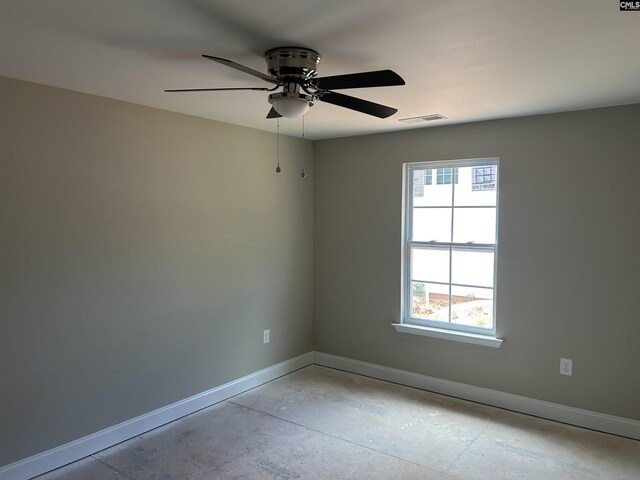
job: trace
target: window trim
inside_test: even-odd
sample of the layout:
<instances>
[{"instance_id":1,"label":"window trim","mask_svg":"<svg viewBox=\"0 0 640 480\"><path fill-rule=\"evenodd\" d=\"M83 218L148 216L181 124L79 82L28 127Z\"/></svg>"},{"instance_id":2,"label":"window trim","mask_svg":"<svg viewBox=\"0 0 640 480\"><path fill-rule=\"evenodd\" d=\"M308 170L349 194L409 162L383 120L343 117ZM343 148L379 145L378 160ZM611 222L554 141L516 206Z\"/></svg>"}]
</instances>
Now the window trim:
<instances>
[{"instance_id":1,"label":"window trim","mask_svg":"<svg viewBox=\"0 0 640 480\"><path fill-rule=\"evenodd\" d=\"M500 348L504 340L490 335L483 335L467 332L450 330L439 328L429 327L406 323L393 323L392 325L397 332L437 338L497 348Z\"/></svg>"},{"instance_id":2,"label":"window trim","mask_svg":"<svg viewBox=\"0 0 640 480\"><path fill-rule=\"evenodd\" d=\"M403 169L402 243L401 322L392 324L398 332L411 333L498 347L502 344L502 340L496 338L497 316L496 306L497 294L496 281L497 271L499 219L499 171L500 159L497 157L404 163ZM409 188L409 184L413 182L413 170L447 168L487 166L485 165L495 165L496 193L496 229L495 244L472 244L473 248L477 248L494 251L493 282L493 325L491 329L412 318L411 313L411 250L414 245L421 246L443 246L443 242L429 242L408 240L412 229L413 197L413 188ZM471 245L454 243L452 237L450 242L446 242L446 246L457 247L470 247ZM451 183L454 192L456 184ZM476 342L478 336L482 340ZM451 285L451 277L448 284Z\"/></svg>"}]
</instances>

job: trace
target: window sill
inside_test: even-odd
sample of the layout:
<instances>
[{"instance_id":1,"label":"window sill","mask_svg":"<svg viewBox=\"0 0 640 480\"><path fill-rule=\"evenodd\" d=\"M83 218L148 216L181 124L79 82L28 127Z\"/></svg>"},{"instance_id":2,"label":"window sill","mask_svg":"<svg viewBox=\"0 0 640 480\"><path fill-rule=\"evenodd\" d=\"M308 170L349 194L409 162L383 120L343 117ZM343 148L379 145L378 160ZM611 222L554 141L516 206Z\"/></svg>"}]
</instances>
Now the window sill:
<instances>
[{"instance_id":1,"label":"window sill","mask_svg":"<svg viewBox=\"0 0 640 480\"><path fill-rule=\"evenodd\" d=\"M487 346L495 348L499 348L502 344L504 340L495 337L459 331L447 330L410 324L394 323L392 325L397 332L426 336L448 340Z\"/></svg>"}]
</instances>

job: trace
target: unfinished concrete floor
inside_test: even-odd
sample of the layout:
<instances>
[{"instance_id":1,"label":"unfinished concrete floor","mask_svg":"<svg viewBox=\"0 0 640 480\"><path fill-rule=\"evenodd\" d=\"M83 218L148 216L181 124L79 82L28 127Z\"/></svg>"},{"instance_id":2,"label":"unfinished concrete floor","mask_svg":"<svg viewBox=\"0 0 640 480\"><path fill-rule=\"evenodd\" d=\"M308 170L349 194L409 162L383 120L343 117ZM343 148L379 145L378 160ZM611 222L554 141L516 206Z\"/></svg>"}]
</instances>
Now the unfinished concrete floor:
<instances>
[{"instance_id":1,"label":"unfinished concrete floor","mask_svg":"<svg viewBox=\"0 0 640 480\"><path fill-rule=\"evenodd\" d=\"M38 480L117 480L274 479L492 479L562 480L577 479L640 480L640 442L578 428L317 366L310 366L43 476Z\"/></svg>"}]
</instances>

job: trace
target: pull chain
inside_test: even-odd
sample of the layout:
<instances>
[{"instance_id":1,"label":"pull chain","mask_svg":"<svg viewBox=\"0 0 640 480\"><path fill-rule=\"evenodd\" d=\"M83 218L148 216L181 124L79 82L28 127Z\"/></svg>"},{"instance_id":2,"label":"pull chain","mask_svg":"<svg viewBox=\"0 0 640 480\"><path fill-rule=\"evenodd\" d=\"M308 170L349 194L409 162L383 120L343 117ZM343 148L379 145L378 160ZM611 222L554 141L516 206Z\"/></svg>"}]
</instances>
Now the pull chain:
<instances>
[{"instance_id":1,"label":"pull chain","mask_svg":"<svg viewBox=\"0 0 640 480\"><path fill-rule=\"evenodd\" d=\"M280 136L279 129L280 131L279 122L279 117L278 117L276 122L277 126L277 136L276 134L277 140L277 163L276 172L279 173L281 172L281 169L279 161L280 160L279 155L280 150L279 145Z\"/></svg>"},{"instance_id":2,"label":"pull chain","mask_svg":"<svg viewBox=\"0 0 640 480\"><path fill-rule=\"evenodd\" d=\"M302 168L301 177L306 180L307 176L304 166L304 155L305 135L305 117L303 114L302 119Z\"/></svg>"}]
</instances>

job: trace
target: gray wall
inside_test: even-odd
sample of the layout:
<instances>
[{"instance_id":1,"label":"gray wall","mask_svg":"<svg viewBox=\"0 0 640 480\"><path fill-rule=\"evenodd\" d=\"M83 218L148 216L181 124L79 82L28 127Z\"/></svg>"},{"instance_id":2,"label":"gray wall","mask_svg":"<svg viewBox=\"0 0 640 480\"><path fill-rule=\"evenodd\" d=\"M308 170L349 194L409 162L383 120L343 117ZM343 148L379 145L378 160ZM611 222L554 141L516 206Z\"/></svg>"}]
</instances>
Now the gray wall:
<instances>
[{"instance_id":1,"label":"gray wall","mask_svg":"<svg viewBox=\"0 0 640 480\"><path fill-rule=\"evenodd\" d=\"M0 465L4 465L118 423L311 350L313 302L313 172L306 182L299 177L300 139L284 138L282 143L283 174L275 174L275 135L267 133L68 91L0 78ZM271 328L271 344L262 346L262 329Z\"/></svg>"},{"instance_id":2,"label":"gray wall","mask_svg":"<svg viewBox=\"0 0 640 480\"><path fill-rule=\"evenodd\" d=\"M514 119L316 142L315 223L315 350L365 361L604 413L640 420L640 278L640 136L638 132L640 105ZM490 157L501 157L499 256L497 278L497 332L506 341L500 349L398 333L389 324L399 321L400 295L402 162ZM559 357L573 358L573 377L559 375Z\"/></svg>"}]
</instances>

